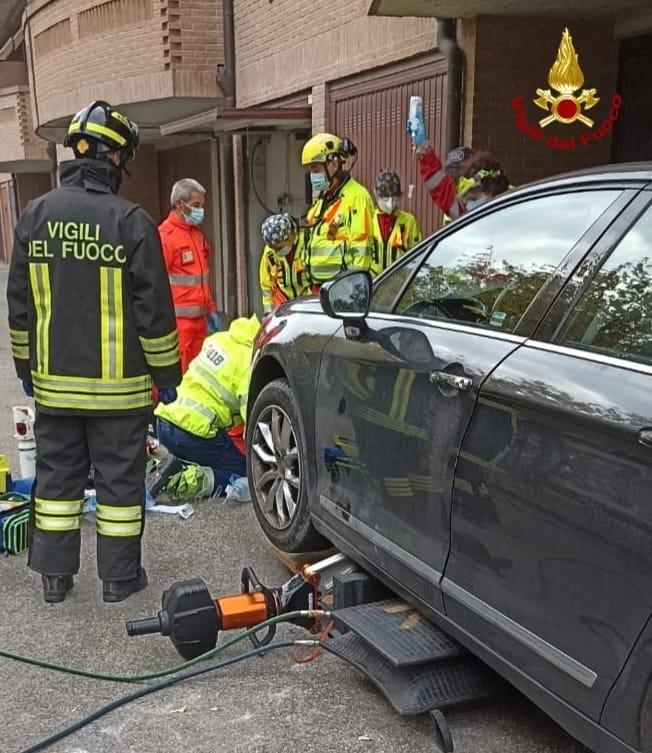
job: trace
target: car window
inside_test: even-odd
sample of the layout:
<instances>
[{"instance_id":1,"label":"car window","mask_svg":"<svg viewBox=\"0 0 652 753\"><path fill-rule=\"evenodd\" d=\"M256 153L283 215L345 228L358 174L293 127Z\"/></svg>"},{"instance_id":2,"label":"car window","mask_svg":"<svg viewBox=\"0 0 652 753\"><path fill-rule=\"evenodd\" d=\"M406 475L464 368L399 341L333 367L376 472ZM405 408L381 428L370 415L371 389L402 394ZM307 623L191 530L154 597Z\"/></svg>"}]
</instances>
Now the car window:
<instances>
[{"instance_id":1,"label":"car window","mask_svg":"<svg viewBox=\"0 0 652 753\"><path fill-rule=\"evenodd\" d=\"M402 289L416 268L422 261L426 254L426 249L406 259L402 264L400 263L380 281L375 284L370 309L372 312L381 313L390 313L393 309L397 298Z\"/></svg>"},{"instance_id":2,"label":"car window","mask_svg":"<svg viewBox=\"0 0 652 753\"><path fill-rule=\"evenodd\" d=\"M441 241L430 254L404 293L394 312L422 318L452 320L506 332L514 330L531 302L561 262L591 225L620 194L614 190L595 190L543 197L504 208L461 228Z\"/></svg>"},{"instance_id":3,"label":"car window","mask_svg":"<svg viewBox=\"0 0 652 753\"><path fill-rule=\"evenodd\" d=\"M652 365L652 209L651 207L627 233L613 251L599 270L555 341L561 344Z\"/></svg>"}]
</instances>

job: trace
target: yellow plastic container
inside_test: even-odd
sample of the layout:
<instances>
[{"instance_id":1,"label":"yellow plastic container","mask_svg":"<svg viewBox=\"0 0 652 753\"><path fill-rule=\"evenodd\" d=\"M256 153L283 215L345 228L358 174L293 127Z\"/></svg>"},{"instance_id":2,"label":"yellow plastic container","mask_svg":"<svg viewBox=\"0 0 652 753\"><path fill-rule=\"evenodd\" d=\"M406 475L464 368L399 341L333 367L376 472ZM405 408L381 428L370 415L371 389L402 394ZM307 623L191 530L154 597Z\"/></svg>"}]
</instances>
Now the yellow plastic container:
<instances>
[{"instance_id":1,"label":"yellow plastic container","mask_svg":"<svg viewBox=\"0 0 652 753\"><path fill-rule=\"evenodd\" d=\"M10 487L10 469L8 460L5 455L0 455L0 494L8 492Z\"/></svg>"}]
</instances>

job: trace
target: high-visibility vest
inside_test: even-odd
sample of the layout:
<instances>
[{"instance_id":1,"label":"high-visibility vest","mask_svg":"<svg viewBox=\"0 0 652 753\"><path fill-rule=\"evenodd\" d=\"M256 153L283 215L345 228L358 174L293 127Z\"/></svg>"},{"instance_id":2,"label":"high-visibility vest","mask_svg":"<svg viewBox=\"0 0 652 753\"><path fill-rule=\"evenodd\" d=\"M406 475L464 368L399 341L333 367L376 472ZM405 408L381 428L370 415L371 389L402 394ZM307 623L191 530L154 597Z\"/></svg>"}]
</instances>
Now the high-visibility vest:
<instances>
[{"instance_id":1,"label":"high-visibility vest","mask_svg":"<svg viewBox=\"0 0 652 753\"><path fill-rule=\"evenodd\" d=\"M371 266L371 255L373 244L372 219L374 210L373 202L368 190L349 176L333 195L318 198L311 207L306 218L306 223L309 229L306 251L306 259L311 280L316 285L321 285L346 270L369 270Z\"/></svg>"},{"instance_id":2,"label":"high-visibility vest","mask_svg":"<svg viewBox=\"0 0 652 753\"><path fill-rule=\"evenodd\" d=\"M254 339L260 325L257 317L253 316L249 319L241 318L234 321L227 332L219 332L205 338L200 354L190 364L177 391L177 399L172 403L158 406L155 414L187 432L201 438L213 438L221 431L243 423L246 417L247 397L251 369L250 364Z\"/></svg>"},{"instance_id":3,"label":"high-visibility vest","mask_svg":"<svg viewBox=\"0 0 652 753\"><path fill-rule=\"evenodd\" d=\"M260 262L259 275L263 307L266 311L291 299L305 295L310 295L311 289L309 276L304 254L304 233L300 230L295 247L291 253L286 256L280 255L269 244L264 247Z\"/></svg>"},{"instance_id":4,"label":"high-visibility vest","mask_svg":"<svg viewBox=\"0 0 652 753\"><path fill-rule=\"evenodd\" d=\"M415 216L408 212L397 210L395 217L395 222L387 240L383 240L381 229L378 217L380 211L376 210L373 221L374 239L371 270L373 276L378 275L399 258L422 239L421 231Z\"/></svg>"},{"instance_id":5,"label":"high-visibility vest","mask_svg":"<svg viewBox=\"0 0 652 753\"><path fill-rule=\"evenodd\" d=\"M178 218L173 210L159 226L159 230L177 318L191 318L204 317L208 314L217 310L210 290L209 265L210 247L200 229Z\"/></svg>"}]
</instances>

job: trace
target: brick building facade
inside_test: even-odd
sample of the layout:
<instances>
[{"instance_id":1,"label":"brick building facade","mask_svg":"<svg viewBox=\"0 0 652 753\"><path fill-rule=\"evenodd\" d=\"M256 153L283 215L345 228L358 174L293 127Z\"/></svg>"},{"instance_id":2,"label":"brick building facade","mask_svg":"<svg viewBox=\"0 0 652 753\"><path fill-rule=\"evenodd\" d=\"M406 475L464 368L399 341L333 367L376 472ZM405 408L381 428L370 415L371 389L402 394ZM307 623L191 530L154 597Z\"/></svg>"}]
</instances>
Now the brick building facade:
<instances>
[{"instance_id":1,"label":"brick building facade","mask_svg":"<svg viewBox=\"0 0 652 753\"><path fill-rule=\"evenodd\" d=\"M646 0L546 0L546 13L524 15L532 6L507 0L329 0L8 0L0 5L0 174L0 254L8 259L12 222L28 200L52 185L55 163L70 156L60 145L70 116L93 98L107 99L140 124L143 144L122 191L160 220L167 212L169 191L174 180L192 174L210 190L205 230L214 245L214 283L221 306L232 313L259 308L257 269L261 247L260 224L269 212L283 210L300 217L307 207L306 174L300 163L301 147L312 131L330 130L353 139L360 149L354 175L370 186L381 167L399 169L404 187L403 205L418 215L426 232L432 232L441 220L420 183L404 126L410 94L423 96L431 139L440 152L451 142L489 149L500 159L514 184L616 159L652 158L652 96L642 84L652 65L652 13ZM523 115L534 128L545 114L532 103L538 88L548 89L547 77L565 26L569 26L588 88L595 88L601 101L589 112L598 130L608 117L613 94L624 94L620 121L585 147L549 149L548 139L567 146L568 127L554 123L543 129L541 142L518 130L513 101L522 96ZM448 44L458 44L464 63L457 99L451 97L450 58L439 47L437 17L458 17Z\"/></svg>"}]
</instances>

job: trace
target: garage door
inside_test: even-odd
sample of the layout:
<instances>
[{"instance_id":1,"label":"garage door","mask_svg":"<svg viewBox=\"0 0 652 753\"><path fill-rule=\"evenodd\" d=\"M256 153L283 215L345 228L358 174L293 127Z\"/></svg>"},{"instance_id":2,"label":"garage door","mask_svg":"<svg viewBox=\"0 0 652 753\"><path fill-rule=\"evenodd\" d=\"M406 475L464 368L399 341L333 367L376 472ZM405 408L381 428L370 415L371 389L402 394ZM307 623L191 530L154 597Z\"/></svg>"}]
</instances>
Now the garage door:
<instances>
[{"instance_id":1,"label":"garage door","mask_svg":"<svg viewBox=\"0 0 652 753\"><path fill-rule=\"evenodd\" d=\"M377 173L383 168L397 169L401 178L404 193L402 207L418 217L425 235L434 231L441 224L441 216L430 199L419 178L416 162L405 127L408 114L410 95L420 95L423 99L429 137L440 155L445 147L445 107L446 63L443 59L411 67L389 75L372 78L356 84L332 86L330 94L330 127L333 132L352 139L359 149L359 158L354 170L354 177L372 190ZM411 198L407 189L411 183L414 187Z\"/></svg>"},{"instance_id":2,"label":"garage door","mask_svg":"<svg viewBox=\"0 0 652 753\"><path fill-rule=\"evenodd\" d=\"M615 125L612 146L612 162L644 161L652 159L652 90L650 86L650 80L652 76L652 34L622 41L620 51L618 91L622 96L624 105L621 109L620 116Z\"/></svg>"}]
</instances>

